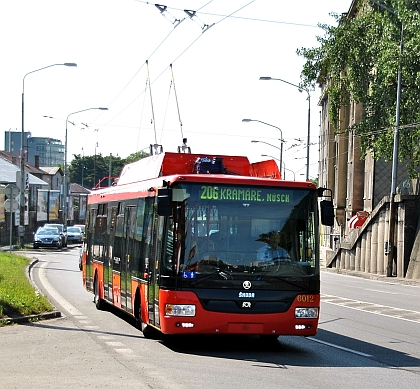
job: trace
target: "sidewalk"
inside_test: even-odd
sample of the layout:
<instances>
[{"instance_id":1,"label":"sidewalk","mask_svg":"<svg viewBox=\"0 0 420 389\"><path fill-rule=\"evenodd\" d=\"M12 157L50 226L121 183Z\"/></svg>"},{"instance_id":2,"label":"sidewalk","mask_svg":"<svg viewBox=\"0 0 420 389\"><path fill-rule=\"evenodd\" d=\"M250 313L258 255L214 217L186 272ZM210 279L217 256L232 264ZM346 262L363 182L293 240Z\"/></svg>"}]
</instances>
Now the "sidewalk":
<instances>
[{"instance_id":1,"label":"sidewalk","mask_svg":"<svg viewBox=\"0 0 420 389\"><path fill-rule=\"evenodd\" d=\"M321 245L320 252L320 263L321 271L325 271L334 272L338 274L348 275L368 279L392 283L396 283L415 286L420 286L420 279L408 279L401 277L388 277L384 275L380 275L376 274L349 270L337 268L327 268L326 263L327 251L330 250L322 246Z\"/></svg>"},{"instance_id":2,"label":"sidewalk","mask_svg":"<svg viewBox=\"0 0 420 389\"><path fill-rule=\"evenodd\" d=\"M347 269L330 268L326 268L324 264L321 268L321 271L333 272L339 274L347 275L352 276L379 281L391 283L397 283L407 285L416 286L420 287L420 279L408 279L401 277L388 277L384 275L381 275L356 271L346 270Z\"/></svg>"}]
</instances>

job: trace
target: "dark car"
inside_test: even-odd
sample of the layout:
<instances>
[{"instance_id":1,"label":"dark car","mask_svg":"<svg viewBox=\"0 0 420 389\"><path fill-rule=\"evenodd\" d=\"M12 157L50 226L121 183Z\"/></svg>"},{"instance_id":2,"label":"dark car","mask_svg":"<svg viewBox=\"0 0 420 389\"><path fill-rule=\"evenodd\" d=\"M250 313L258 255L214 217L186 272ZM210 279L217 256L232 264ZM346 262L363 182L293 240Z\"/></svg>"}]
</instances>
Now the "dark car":
<instances>
[{"instance_id":1,"label":"dark car","mask_svg":"<svg viewBox=\"0 0 420 389\"><path fill-rule=\"evenodd\" d=\"M33 242L33 248L36 249L42 247L54 247L60 249L62 248L62 236L57 228L51 228L41 227L34 233Z\"/></svg>"},{"instance_id":2,"label":"dark car","mask_svg":"<svg viewBox=\"0 0 420 389\"><path fill-rule=\"evenodd\" d=\"M83 234L81 229L78 227L72 226L67 228L67 238L69 242L77 243L81 243L83 240Z\"/></svg>"},{"instance_id":3,"label":"dark car","mask_svg":"<svg viewBox=\"0 0 420 389\"><path fill-rule=\"evenodd\" d=\"M62 247L67 247L67 227L63 224L48 223L43 226L43 227L50 228L56 228L59 230L61 237L62 243Z\"/></svg>"}]
</instances>

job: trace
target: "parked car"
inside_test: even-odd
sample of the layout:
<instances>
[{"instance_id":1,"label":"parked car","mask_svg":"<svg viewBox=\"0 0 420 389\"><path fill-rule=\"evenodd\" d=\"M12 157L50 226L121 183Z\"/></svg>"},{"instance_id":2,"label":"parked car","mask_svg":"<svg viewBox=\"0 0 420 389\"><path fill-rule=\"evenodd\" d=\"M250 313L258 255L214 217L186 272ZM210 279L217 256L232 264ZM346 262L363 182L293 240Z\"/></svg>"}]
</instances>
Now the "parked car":
<instances>
[{"instance_id":1,"label":"parked car","mask_svg":"<svg viewBox=\"0 0 420 389\"><path fill-rule=\"evenodd\" d=\"M68 241L75 243L81 243L83 240L83 235L82 231L80 227L70 226L67 229L67 237Z\"/></svg>"},{"instance_id":2,"label":"parked car","mask_svg":"<svg viewBox=\"0 0 420 389\"><path fill-rule=\"evenodd\" d=\"M33 249L37 249L40 247L55 247L61 250L62 246L62 236L57 228L51 228L41 227L34 233L33 242Z\"/></svg>"},{"instance_id":3,"label":"parked car","mask_svg":"<svg viewBox=\"0 0 420 389\"><path fill-rule=\"evenodd\" d=\"M67 247L67 226L66 226L63 224L47 223L43 226L45 227L49 227L56 228L59 230L62 240L62 247Z\"/></svg>"},{"instance_id":4,"label":"parked car","mask_svg":"<svg viewBox=\"0 0 420 389\"><path fill-rule=\"evenodd\" d=\"M85 225L83 224L75 224L74 227L79 227L81 229L83 236L83 242L85 239Z\"/></svg>"}]
</instances>

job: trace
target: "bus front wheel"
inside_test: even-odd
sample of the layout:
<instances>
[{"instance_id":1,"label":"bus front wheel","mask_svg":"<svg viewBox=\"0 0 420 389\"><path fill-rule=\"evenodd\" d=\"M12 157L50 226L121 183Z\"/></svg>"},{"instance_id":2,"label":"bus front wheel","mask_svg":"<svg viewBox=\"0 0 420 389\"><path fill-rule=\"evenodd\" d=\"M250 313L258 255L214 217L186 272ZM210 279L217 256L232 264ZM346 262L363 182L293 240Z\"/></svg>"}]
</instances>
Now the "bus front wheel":
<instances>
[{"instance_id":1,"label":"bus front wheel","mask_svg":"<svg viewBox=\"0 0 420 389\"><path fill-rule=\"evenodd\" d=\"M153 329L153 328L146 324L142 322L141 325L141 329L144 337L148 339L155 339L156 337L156 330Z\"/></svg>"},{"instance_id":2,"label":"bus front wheel","mask_svg":"<svg viewBox=\"0 0 420 389\"><path fill-rule=\"evenodd\" d=\"M134 305L134 314L136 321L136 328L142 331L144 337L148 339L156 339L157 333L158 331L153 328L145 323L141 320L141 307L140 303L141 299L139 290L137 290Z\"/></svg>"}]
</instances>

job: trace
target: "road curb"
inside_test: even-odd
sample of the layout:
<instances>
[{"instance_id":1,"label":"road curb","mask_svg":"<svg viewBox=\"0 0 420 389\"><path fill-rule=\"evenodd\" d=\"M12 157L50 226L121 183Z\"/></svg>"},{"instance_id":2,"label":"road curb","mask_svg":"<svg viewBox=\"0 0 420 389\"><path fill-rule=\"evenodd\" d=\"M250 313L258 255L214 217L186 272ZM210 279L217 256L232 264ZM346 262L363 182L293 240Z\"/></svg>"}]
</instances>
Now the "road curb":
<instances>
[{"instance_id":1,"label":"road curb","mask_svg":"<svg viewBox=\"0 0 420 389\"><path fill-rule=\"evenodd\" d=\"M7 317L0 320L1 325L19 324L23 324L30 323L38 321L45 320L62 317L62 313L60 311L54 310L55 311L32 315L17 317L12 317L14 318Z\"/></svg>"}]
</instances>

